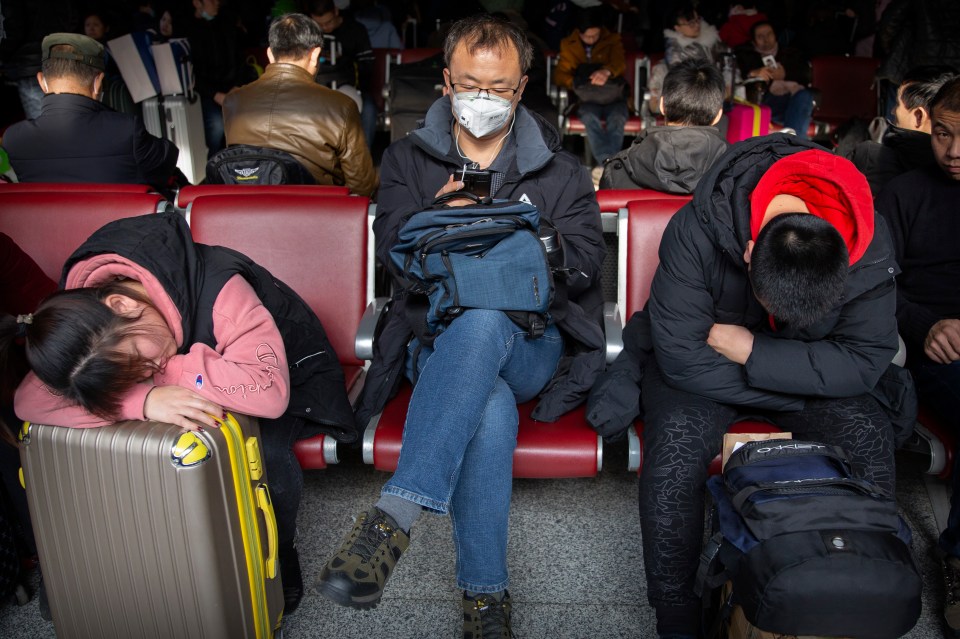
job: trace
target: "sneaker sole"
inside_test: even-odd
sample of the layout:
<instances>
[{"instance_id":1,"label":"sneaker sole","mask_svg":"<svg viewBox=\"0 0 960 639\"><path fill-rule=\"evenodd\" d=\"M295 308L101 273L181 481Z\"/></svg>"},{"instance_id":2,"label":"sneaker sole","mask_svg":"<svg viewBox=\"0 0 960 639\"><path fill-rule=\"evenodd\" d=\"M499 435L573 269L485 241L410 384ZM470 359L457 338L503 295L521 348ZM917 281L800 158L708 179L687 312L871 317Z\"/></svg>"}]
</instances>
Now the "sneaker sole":
<instances>
[{"instance_id":1,"label":"sneaker sole","mask_svg":"<svg viewBox=\"0 0 960 639\"><path fill-rule=\"evenodd\" d=\"M316 587L317 592L323 596L340 605L351 608L364 610L376 608L382 597L382 591L371 595L363 596L353 596L347 591L339 587L330 581L325 580L317 582Z\"/></svg>"}]
</instances>

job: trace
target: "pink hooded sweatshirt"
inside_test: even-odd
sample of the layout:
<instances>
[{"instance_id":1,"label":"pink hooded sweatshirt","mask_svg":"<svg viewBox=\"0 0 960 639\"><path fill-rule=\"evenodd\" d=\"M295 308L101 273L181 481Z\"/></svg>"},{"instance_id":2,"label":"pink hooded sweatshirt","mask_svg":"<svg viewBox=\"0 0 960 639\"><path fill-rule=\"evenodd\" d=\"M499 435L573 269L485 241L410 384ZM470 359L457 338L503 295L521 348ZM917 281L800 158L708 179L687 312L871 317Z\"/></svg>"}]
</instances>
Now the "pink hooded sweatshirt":
<instances>
[{"instance_id":1,"label":"pink hooded sweatshirt","mask_svg":"<svg viewBox=\"0 0 960 639\"><path fill-rule=\"evenodd\" d=\"M201 343L193 344L187 353L172 356L163 370L144 382L134 386L123 400L119 420L143 420L145 397L154 386L177 385L190 389L231 411L264 418L276 418L284 413L289 402L290 388L289 373L283 341L272 316L262 303L248 282L240 275L234 275L223 287L213 306L213 331L216 342L214 350ZM78 263L71 269L66 282L67 289L97 286L118 278L133 279L143 284L149 297L172 331L178 347L182 346L183 338L180 313L155 277L147 271L129 260L113 254L102 254ZM109 423L67 400L45 385L31 371L20 385L15 396L15 411L18 417L27 421L75 427L98 427Z\"/></svg>"}]
</instances>

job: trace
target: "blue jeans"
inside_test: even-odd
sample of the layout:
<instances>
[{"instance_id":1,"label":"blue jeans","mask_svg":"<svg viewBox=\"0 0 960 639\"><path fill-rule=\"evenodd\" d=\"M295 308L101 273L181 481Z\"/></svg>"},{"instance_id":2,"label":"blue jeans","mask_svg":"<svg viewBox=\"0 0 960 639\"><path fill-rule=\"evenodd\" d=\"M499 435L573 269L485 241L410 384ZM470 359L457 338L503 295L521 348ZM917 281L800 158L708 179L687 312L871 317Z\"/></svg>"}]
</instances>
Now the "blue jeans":
<instances>
[{"instance_id":1,"label":"blue jeans","mask_svg":"<svg viewBox=\"0 0 960 639\"><path fill-rule=\"evenodd\" d=\"M216 103L212 97L201 97L201 105L202 109L205 141L208 149L208 158L213 156L217 152L225 147L225 137L222 107Z\"/></svg>"},{"instance_id":2,"label":"blue jeans","mask_svg":"<svg viewBox=\"0 0 960 639\"><path fill-rule=\"evenodd\" d=\"M950 364L942 365L926 360L911 368L919 398L923 404L931 409L954 434L960 434L960 361L955 361ZM960 557L960 455L960 451L954 451L954 466L951 477L952 489L951 503L946 530L942 532L939 542L941 548L951 556Z\"/></svg>"},{"instance_id":3,"label":"blue jeans","mask_svg":"<svg viewBox=\"0 0 960 639\"><path fill-rule=\"evenodd\" d=\"M771 108L771 119L795 130L798 138L808 139L808 130L812 117L813 105L813 93L807 89L803 89L792 95L788 94L777 96L767 93L761 102Z\"/></svg>"},{"instance_id":4,"label":"blue jeans","mask_svg":"<svg viewBox=\"0 0 960 639\"><path fill-rule=\"evenodd\" d=\"M603 162L621 150L623 144L624 128L629 115L626 102L621 100L607 105L581 102L578 107L578 113L585 126L592 153L598 165L602 166Z\"/></svg>"},{"instance_id":5,"label":"blue jeans","mask_svg":"<svg viewBox=\"0 0 960 639\"><path fill-rule=\"evenodd\" d=\"M508 587L507 558L508 519L512 489L512 461L519 421L516 403L531 400L553 376L562 351L562 339L556 327L550 325L542 337L532 340L500 311L473 309L454 320L435 340L433 349L424 347L415 361L420 373L409 406L397 470L382 492L404 498L435 512L451 516L457 560L458 587L475 592L497 592ZM412 371L416 341L409 347L408 376Z\"/></svg>"},{"instance_id":6,"label":"blue jeans","mask_svg":"<svg viewBox=\"0 0 960 639\"><path fill-rule=\"evenodd\" d=\"M377 106L369 92L363 92L362 97L363 109L361 113L361 122L368 149L372 149L374 139L376 132L378 111Z\"/></svg>"}]
</instances>

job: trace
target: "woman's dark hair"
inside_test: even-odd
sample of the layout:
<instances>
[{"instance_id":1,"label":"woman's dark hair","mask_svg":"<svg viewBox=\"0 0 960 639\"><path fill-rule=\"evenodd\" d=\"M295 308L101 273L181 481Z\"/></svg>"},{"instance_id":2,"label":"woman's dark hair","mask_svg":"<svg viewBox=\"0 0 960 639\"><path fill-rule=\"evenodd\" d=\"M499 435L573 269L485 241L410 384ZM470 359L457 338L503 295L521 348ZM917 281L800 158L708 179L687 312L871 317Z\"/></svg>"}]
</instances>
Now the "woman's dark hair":
<instances>
[{"instance_id":1,"label":"woman's dark hair","mask_svg":"<svg viewBox=\"0 0 960 639\"><path fill-rule=\"evenodd\" d=\"M664 15L663 23L664 27L672 29L679 23L681 19L688 21L692 20L699 15L694 2L688 0L674 3L672 7L668 8Z\"/></svg>"},{"instance_id":2,"label":"woman's dark hair","mask_svg":"<svg viewBox=\"0 0 960 639\"><path fill-rule=\"evenodd\" d=\"M824 219L808 213L784 213L773 218L761 230L756 240L750 259L750 279L755 295L767 311L777 320L797 328L809 327L818 321L843 298L849 267L849 255L845 242L835 227Z\"/></svg>"},{"instance_id":3,"label":"woman's dark hair","mask_svg":"<svg viewBox=\"0 0 960 639\"><path fill-rule=\"evenodd\" d=\"M25 362L43 383L64 397L104 420L117 419L123 398L132 386L157 372L156 364L132 352L124 343L127 338L151 333L137 325L139 318L116 315L103 301L112 294L121 294L147 305L153 306L146 296L122 282L112 282L99 287L57 291L42 302L26 328L24 348L17 344L18 322L11 316L4 316L0 322L0 372L3 376L4 390L13 390L26 373Z\"/></svg>"},{"instance_id":4,"label":"woman's dark hair","mask_svg":"<svg viewBox=\"0 0 960 639\"><path fill-rule=\"evenodd\" d=\"M752 24L749 29L749 35L751 43L755 41L756 37L756 31L760 28L764 26L768 26L776 32L771 22L766 20L762 20Z\"/></svg>"}]
</instances>

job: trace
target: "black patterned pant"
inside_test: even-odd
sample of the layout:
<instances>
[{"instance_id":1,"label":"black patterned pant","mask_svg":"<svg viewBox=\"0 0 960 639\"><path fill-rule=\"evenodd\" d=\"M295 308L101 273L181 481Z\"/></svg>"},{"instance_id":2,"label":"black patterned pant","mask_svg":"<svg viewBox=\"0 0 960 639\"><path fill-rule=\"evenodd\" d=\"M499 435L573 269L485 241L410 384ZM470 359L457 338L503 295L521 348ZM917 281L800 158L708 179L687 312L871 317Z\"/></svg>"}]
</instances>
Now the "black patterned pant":
<instances>
[{"instance_id":1,"label":"black patterned pant","mask_svg":"<svg viewBox=\"0 0 960 639\"><path fill-rule=\"evenodd\" d=\"M657 611L658 633L697 634L700 622L700 602L693 590L703 535L704 493L709 463L721 449L723 435L743 412L736 407L672 388L664 383L652 357L644 370L641 395L645 412L643 462L639 485L639 505L649 602ZM892 494L894 487L893 435L889 422L874 399L867 394L858 397L808 399L803 410L795 412L749 412L768 419L784 431L792 432L795 438L840 445L849 455L855 471Z\"/></svg>"}]
</instances>

